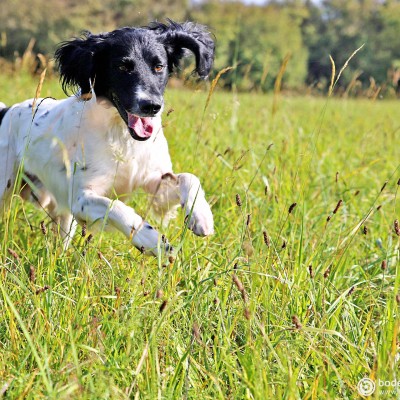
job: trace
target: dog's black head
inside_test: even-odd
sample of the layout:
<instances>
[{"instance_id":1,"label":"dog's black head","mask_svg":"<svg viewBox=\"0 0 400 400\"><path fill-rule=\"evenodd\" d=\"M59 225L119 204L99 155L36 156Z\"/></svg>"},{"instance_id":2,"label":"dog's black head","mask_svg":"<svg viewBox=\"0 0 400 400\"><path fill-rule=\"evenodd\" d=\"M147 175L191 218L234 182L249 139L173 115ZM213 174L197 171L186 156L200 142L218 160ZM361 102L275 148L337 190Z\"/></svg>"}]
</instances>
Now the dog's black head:
<instances>
[{"instance_id":1,"label":"dog's black head","mask_svg":"<svg viewBox=\"0 0 400 400\"><path fill-rule=\"evenodd\" d=\"M168 20L168 24L155 23L143 28L123 28L111 32L94 35L88 32L83 37L62 43L56 52L55 58L58 63L62 85L65 92L70 88L83 94L91 92L91 84L96 95L105 97L112 102L127 125L132 137L137 140L146 140L151 136L153 129L152 118L160 112L163 106L163 95L169 75L189 50L195 55L196 61L195 71L202 78L206 78L212 66L214 55L214 44L209 33L201 26L188 22L180 24Z\"/></svg>"}]
</instances>

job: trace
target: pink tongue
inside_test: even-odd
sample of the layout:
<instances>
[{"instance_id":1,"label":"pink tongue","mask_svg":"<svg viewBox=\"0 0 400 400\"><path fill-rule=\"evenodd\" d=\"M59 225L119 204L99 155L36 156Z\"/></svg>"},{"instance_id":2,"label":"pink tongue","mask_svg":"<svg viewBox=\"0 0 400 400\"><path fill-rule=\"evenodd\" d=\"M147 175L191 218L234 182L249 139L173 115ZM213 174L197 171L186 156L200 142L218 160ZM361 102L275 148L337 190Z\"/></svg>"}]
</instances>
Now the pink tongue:
<instances>
[{"instance_id":1,"label":"pink tongue","mask_svg":"<svg viewBox=\"0 0 400 400\"><path fill-rule=\"evenodd\" d=\"M143 138L147 138L151 136L153 132L153 120L151 117L147 117L141 118L129 113L128 114L128 126L135 131L135 132L138 136Z\"/></svg>"}]
</instances>

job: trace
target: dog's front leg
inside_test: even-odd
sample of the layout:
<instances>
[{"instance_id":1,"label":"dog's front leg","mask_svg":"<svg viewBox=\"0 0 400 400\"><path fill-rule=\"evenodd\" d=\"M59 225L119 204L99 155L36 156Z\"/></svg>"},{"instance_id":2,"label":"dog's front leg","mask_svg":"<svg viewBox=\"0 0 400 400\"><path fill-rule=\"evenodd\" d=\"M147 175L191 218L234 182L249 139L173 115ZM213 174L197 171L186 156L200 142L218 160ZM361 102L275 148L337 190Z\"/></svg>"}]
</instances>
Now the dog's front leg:
<instances>
[{"instance_id":1,"label":"dog's front leg","mask_svg":"<svg viewBox=\"0 0 400 400\"><path fill-rule=\"evenodd\" d=\"M130 239L133 245L142 251L148 254L158 255L159 237L159 233L145 221L130 207L118 200L113 201L105 197L98 195L92 191L88 190L82 190L77 195L72 207L73 216L79 221L85 221L90 225L95 224L106 225L110 225L123 233L126 237ZM166 243L161 245L168 251L170 246Z\"/></svg>"},{"instance_id":2,"label":"dog's front leg","mask_svg":"<svg viewBox=\"0 0 400 400\"><path fill-rule=\"evenodd\" d=\"M213 215L202 188L199 180L195 175L188 173L182 173L177 175L179 189L180 191L180 202L185 211L186 216L189 218L188 226L197 236L207 236L214 233L214 226Z\"/></svg>"},{"instance_id":3,"label":"dog's front leg","mask_svg":"<svg viewBox=\"0 0 400 400\"><path fill-rule=\"evenodd\" d=\"M173 214L176 206L180 204L185 211L185 215L189 218L188 226L197 236L207 236L213 234L214 230L213 216L210 207L205 198L205 195L198 178L192 174L188 173L175 174L171 173L166 173L160 178L159 176L149 180L145 188L148 192L152 193L154 197L152 202L154 210L164 219L168 220L168 215Z\"/></svg>"}]
</instances>

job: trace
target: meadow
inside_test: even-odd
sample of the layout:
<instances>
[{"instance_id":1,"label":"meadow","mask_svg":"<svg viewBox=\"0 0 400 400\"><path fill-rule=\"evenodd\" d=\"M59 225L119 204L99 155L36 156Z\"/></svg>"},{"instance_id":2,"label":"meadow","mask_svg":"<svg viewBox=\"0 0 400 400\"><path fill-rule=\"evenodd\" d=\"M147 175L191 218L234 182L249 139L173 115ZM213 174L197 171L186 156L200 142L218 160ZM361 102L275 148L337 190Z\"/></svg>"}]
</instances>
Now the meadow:
<instances>
[{"instance_id":1,"label":"meadow","mask_svg":"<svg viewBox=\"0 0 400 400\"><path fill-rule=\"evenodd\" d=\"M119 234L78 232L71 247L65 252L47 214L15 196L0 225L0 395L7 399L130 399L360 399L356 385L362 377L391 381L399 379L399 369L400 237L394 221L400 217L399 108L397 101L279 95L243 94L216 91L207 105L207 87L200 90L167 89L164 122L175 172L194 172L202 182L215 217L215 235L205 239L195 237L186 228L182 212L166 228L158 227L177 248L176 257L168 259L143 256ZM35 95L37 81L22 75L0 78L0 99L9 105ZM56 78L45 80L41 96L64 97ZM129 203L143 215L148 213L149 204L145 194L138 191ZM377 385L374 398L398 398L397 387L382 388Z\"/></svg>"}]
</instances>

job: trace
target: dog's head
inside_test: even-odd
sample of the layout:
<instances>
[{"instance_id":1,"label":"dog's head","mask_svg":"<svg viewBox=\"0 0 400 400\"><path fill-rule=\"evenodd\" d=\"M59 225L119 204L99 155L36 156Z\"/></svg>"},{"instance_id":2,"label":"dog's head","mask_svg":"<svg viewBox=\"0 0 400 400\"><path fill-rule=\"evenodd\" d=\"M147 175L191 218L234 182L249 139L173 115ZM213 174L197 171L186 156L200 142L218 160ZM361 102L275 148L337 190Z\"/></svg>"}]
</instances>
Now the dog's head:
<instances>
[{"instance_id":1,"label":"dog's head","mask_svg":"<svg viewBox=\"0 0 400 400\"><path fill-rule=\"evenodd\" d=\"M132 137L137 140L147 140L153 132L152 118L163 110L163 95L169 75L179 64L180 60L190 52L194 53L196 60L195 72L202 78L207 78L213 63L214 53L214 42L205 27L188 22L180 24L168 20L168 24L155 23L143 28L123 28L111 32L94 35L88 32L83 37L62 43L55 53L55 58L58 64L63 90L67 93L69 88L84 94L90 92L92 84L96 96L106 97L117 109L120 115L127 125Z\"/></svg>"}]
</instances>

